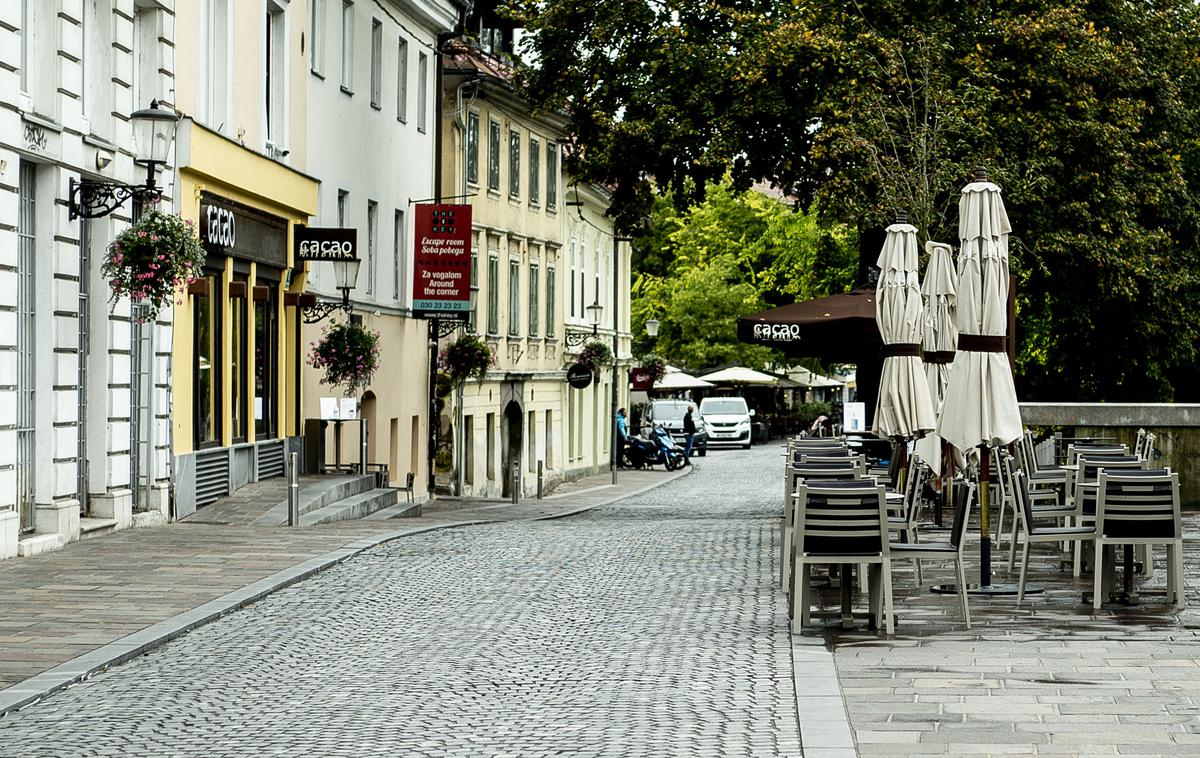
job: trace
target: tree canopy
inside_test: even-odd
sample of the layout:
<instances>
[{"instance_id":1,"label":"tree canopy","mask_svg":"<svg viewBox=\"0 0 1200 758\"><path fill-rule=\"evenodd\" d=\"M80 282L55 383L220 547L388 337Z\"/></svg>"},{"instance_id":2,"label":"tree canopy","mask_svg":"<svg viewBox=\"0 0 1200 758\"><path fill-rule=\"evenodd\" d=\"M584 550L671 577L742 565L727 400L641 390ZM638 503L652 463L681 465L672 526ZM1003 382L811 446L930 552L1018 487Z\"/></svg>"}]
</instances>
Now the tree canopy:
<instances>
[{"instance_id":1,"label":"tree canopy","mask_svg":"<svg viewBox=\"0 0 1200 758\"><path fill-rule=\"evenodd\" d=\"M575 139L567 163L574 177L615 187L613 214L621 227L632 230L652 208L654 184L685 205L697 202L711 184L728 174L736 191L767 179L807 208L814 203L826 220L876 230L897 210L906 210L924 237L955 243L957 194L977 163L1002 187L1014 227L1012 267L1018 279L1018 390L1037 399L1182 400L1200 397L1197 345L1200 333L1198 172L1200 160L1200 11L1191 0L1052 2L1041 0L939 2L932 0L859 0L853 3L751 0L516 0L512 10L531 33L526 38L538 65L522 70L521 87L532 102L568 113Z\"/></svg>"}]
</instances>

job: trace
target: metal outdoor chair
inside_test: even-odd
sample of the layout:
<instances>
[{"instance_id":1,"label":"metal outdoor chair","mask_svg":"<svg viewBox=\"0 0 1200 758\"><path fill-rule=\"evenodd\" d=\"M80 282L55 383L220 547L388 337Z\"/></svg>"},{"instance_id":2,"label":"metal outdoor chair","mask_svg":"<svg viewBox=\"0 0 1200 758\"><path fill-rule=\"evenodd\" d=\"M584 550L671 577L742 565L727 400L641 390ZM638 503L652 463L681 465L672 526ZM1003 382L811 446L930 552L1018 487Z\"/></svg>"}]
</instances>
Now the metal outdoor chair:
<instances>
[{"instance_id":1,"label":"metal outdoor chair","mask_svg":"<svg viewBox=\"0 0 1200 758\"><path fill-rule=\"evenodd\" d=\"M1011 531L1008 536L1009 546L1008 568L1009 574L1015 569L1016 548L1018 540L1018 528L1023 522L1017 512L1020 507L1014 477L1017 472L1022 470L1017 468L1013 457L1004 455L999 457L997 469L1000 474L998 481L1001 488L1002 502L1000 511L1002 518L1006 503L1012 508ZM1070 526L1075 513L1075 507L1058 503L1056 498L1052 503L1039 503L1037 491L1031 489L1029 493L1032 518L1035 522L1040 519L1058 519L1062 522L1055 526Z\"/></svg>"},{"instance_id":2,"label":"metal outdoor chair","mask_svg":"<svg viewBox=\"0 0 1200 758\"><path fill-rule=\"evenodd\" d=\"M899 532L902 542L909 544L919 543L918 518L921 501L921 490L931 474L929 467L914 454L910 458L901 500L897 502L889 498L888 507L888 527L890 532ZM917 580L921 583L921 566L919 560L915 563Z\"/></svg>"},{"instance_id":3,"label":"metal outdoor chair","mask_svg":"<svg viewBox=\"0 0 1200 758\"><path fill-rule=\"evenodd\" d=\"M1012 476L1013 489L1016 495L1025 535L1022 552L1021 567L1019 576L1017 606L1023 602L1029 561L1030 548L1033 544L1040 543L1071 541L1077 543L1095 538L1095 526L1040 527L1035 524L1029 492L1027 479L1023 471L1015 471Z\"/></svg>"},{"instance_id":4,"label":"metal outdoor chair","mask_svg":"<svg viewBox=\"0 0 1200 758\"><path fill-rule=\"evenodd\" d=\"M807 483L800 486L797 497L797 522L792 559L796 570L792 572L790 592L792 631L797 632L810 621L810 565L815 564L869 564L869 588L871 612L877 626L884 620L888 634L894 634L894 616L885 493L882 486L866 480L833 482ZM844 575L842 580L847 583L851 577Z\"/></svg>"},{"instance_id":5,"label":"metal outdoor chair","mask_svg":"<svg viewBox=\"0 0 1200 758\"><path fill-rule=\"evenodd\" d=\"M780 584L786 589L790 586L791 569L791 545L795 520L794 510L797 489L802 482L810 480L815 481L856 480L862 478L861 469L852 462L848 460L843 462L815 463L787 466L785 474L785 490L784 511L781 523L781 535Z\"/></svg>"},{"instance_id":6,"label":"metal outdoor chair","mask_svg":"<svg viewBox=\"0 0 1200 758\"><path fill-rule=\"evenodd\" d=\"M1110 471L1146 468L1146 461L1132 455L1097 455L1087 452L1078 455L1076 459L1078 469L1072 481L1073 505L1075 510L1074 521L1075 525L1081 525L1095 520L1098 477L1100 471L1106 469ZM1074 558L1074 576L1081 576L1084 560L1080 547L1077 543Z\"/></svg>"},{"instance_id":7,"label":"metal outdoor chair","mask_svg":"<svg viewBox=\"0 0 1200 758\"><path fill-rule=\"evenodd\" d=\"M948 542L906 543L892 542L889 547L892 558L910 558L914 559L916 578L918 586L923 584L920 567L922 561L941 561L952 560L955 564L958 592L966 627L970 629L971 623L967 592L967 585L963 560L963 548L965 543L970 507L975 497L976 485L970 482L956 484L954 494L954 516Z\"/></svg>"},{"instance_id":8,"label":"metal outdoor chair","mask_svg":"<svg viewBox=\"0 0 1200 758\"><path fill-rule=\"evenodd\" d=\"M1184 607L1183 537L1181 519L1178 475L1167 469L1145 469L1123 470L1103 469L1098 476L1095 522L1094 579L1093 608L1100 609L1104 576L1102 554L1111 545L1167 545L1167 598L1177 608ZM1124 570L1128 573L1133 567L1127 563Z\"/></svg>"}]
</instances>

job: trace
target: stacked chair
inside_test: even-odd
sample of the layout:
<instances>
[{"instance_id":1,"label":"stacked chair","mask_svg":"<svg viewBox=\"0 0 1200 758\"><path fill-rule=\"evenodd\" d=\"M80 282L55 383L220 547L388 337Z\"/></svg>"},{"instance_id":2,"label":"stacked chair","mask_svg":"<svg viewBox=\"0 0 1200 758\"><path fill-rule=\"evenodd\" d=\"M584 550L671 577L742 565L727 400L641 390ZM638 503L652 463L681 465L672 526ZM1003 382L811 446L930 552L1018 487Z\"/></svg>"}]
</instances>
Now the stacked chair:
<instances>
[{"instance_id":1,"label":"stacked chair","mask_svg":"<svg viewBox=\"0 0 1200 758\"><path fill-rule=\"evenodd\" d=\"M1103 469L1098 473L1096 491L1093 607L1099 610L1104 589L1103 552L1111 545L1167 546L1167 598L1177 609L1185 606L1184 589L1183 547L1178 475L1167 469ZM1146 566L1151 565L1152 555L1146 554ZM1129 572L1132 567L1127 564L1124 571Z\"/></svg>"}]
</instances>

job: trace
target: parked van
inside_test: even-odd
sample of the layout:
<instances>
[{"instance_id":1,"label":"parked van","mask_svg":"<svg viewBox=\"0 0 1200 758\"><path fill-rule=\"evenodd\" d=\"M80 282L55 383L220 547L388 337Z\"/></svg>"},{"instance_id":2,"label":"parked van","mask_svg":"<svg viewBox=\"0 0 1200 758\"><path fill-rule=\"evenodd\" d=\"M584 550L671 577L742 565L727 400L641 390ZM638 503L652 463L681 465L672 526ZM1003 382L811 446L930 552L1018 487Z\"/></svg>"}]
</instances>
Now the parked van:
<instances>
[{"instance_id":1,"label":"parked van","mask_svg":"<svg viewBox=\"0 0 1200 758\"><path fill-rule=\"evenodd\" d=\"M748 450L751 446L751 421L754 411L749 409L743 397L705 397L700 404L700 413L704 416L708 429L708 443L713 446L724 445L739 445Z\"/></svg>"}]
</instances>

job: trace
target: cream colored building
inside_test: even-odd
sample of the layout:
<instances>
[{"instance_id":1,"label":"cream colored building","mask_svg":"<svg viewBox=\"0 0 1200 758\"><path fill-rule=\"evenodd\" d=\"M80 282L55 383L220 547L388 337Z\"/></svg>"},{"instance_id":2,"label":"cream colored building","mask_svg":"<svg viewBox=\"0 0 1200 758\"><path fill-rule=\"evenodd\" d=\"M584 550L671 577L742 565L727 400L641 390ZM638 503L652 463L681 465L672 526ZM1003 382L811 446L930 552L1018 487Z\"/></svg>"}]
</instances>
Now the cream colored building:
<instances>
[{"instance_id":1,"label":"cream colored building","mask_svg":"<svg viewBox=\"0 0 1200 758\"><path fill-rule=\"evenodd\" d=\"M468 381L463 388L460 410L455 399L442 417L446 433L458 423L453 459L464 495L510 496L514 469L520 472L520 491L527 496L536 493L539 463L547 485L607 468L610 456L612 372L608 366L586 390L571 389L566 382L566 368L582 344L568 347L568 334L593 329L586 306L598 300L605 307L596 338L612 345L614 311L617 315L619 367L619 403L626 403L629 338L628 244L614 251L611 222L604 218L607 199L601 190L569 187L560 160L564 122L553 114L535 114L511 91L509 71L497 58L463 45L445 59L442 108L454 117L445 119L443 197L461 195L473 207L473 308L468 329L485 337L495 363L483 382ZM615 304L611 291L615 274L618 292ZM447 469L441 482L449 484L453 474Z\"/></svg>"}]
</instances>

